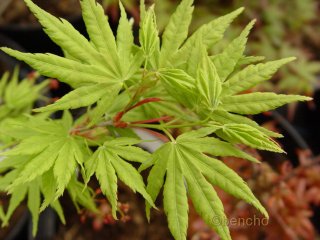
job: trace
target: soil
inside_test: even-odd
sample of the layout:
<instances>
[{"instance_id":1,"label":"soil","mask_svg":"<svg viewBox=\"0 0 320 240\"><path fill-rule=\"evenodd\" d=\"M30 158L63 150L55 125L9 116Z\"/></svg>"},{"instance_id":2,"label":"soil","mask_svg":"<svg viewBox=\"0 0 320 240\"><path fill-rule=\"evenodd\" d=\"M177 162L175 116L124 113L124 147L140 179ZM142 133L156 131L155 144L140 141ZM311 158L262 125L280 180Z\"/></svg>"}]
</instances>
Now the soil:
<instances>
[{"instance_id":1,"label":"soil","mask_svg":"<svg viewBox=\"0 0 320 240\"><path fill-rule=\"evenodd\" d=\"M6 3L4 1L11 1L4 11L2 15L0 11L0 26L13 25L19 25L23 26L32 24L33 25L39 25L36 19L26 6L23 0L1 0L0 7L1 11L1 5ZM79 0L34 0L34 3L41 7L55 16L66 18L71 18L75 16L78 16L81 11L80 8Z\"/></svg>"}]
</instances>

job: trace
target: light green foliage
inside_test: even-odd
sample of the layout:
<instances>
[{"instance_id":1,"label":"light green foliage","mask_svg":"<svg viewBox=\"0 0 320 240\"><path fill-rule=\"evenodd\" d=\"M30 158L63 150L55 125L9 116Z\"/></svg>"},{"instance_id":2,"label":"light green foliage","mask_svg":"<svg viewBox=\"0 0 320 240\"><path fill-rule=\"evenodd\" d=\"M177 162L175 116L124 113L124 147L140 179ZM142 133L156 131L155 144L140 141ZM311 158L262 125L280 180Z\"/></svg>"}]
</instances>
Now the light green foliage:
<instances>
[{"instance_id":1,"label":"light green foliage","mask_svg":"<svg viewBox=\"0 0 320 240\"><path fill-rule=\"evenodd\" d=\"M222 89L222 83L215 66L208 56L207 52L205 48L200 49L202 50L202 54L197 74L196 83L196 87L204 101L206 106L211 109L215 109L219 104L219 100Z\"/></svg>"},{"instance_id":2,"label":"light green foliage","mask_svg":"<svg viewBox=\"0 0 320 240\"><path fill-rule=\"evenodd\" d=\"M271 78L280 67L285 64L295 60L295 58L286 58L280 60L257 64L258 65L250 65L242 70L238 72L224 83L226 87L224 88L223 95L231 95L237 93L241 93L241 92L251 88L260 83Z\"/></svg>"},{"instance_id":3,"label":"light green foliage","mask_svg":"<svg viewBox=\"0 0 320 240\"><path fill-rule=\"evenodd\" d=\"M31 212L33 220L33 233L36 234L39 213L50 205L57 211L62 221L65 222L62 209L57 198L61 196L65 189L69 187L72 177L75 173L76 165L82 165L84 154L82 152L85 145L83 140L70 137L68 133L70 127L70 117L65 116L62 120L50 121L35 117L30 117L30 119L16 120L11 122L14 134L12 135L16 140L20 140L20 144L11 150L2 153L5 158L0 164L0 170L5 171L12 169L10 173L0 178L0 187L2 191L9 191L12 195L10 203L3 225L6 225L13 212L23 199L28 195L28 207ZM91 205L91 209L96 209L90 194L85 194L88 190L87 188L83 194L83 189L73 194L74 196L83 195L84 201L79 203L87 207ZM11 133L2 128L1 130L11 136ZM41 206L40 194L43 194L43 202Z\"/></svg>"},{"instance_id":4,"label":"light green foliage","mask_svg":"<svg viewBox=\"0 0 320 240\"><path fill-rule=\"evenodd\" d=\"M40 98L46 87L49 82L45 81L40 84L36 85L34 78L25 78L19 82L19 70L17 67L11 77L8 72L4 74L1 78L0 83L0 121L6 118L12 117L16 117L24 113L29 113L31 110L35 101Z\"/></svg>"},{"instance_id":5,"label":"light green foliage","mask_svg":"<svg viewBox=\"0 0 320 240\"><path fill-rule=\"evenodd\" d=\"M304 93L308 95L312 95L320 70L320 64L314 49L318 49L319 35L318 6L318 0L291 0L289 5L287 0L279 0L265 1L262 5L259 1L243 0L222 1L218 0L203 0L195 2L194 20L190 26L191 32L196 31L198 27L205 23L212 18L229 12L244 5L246 10L239 20L232 26L225 39L218 47L214 46L211 51L217 53L221 50L223 50L222 56L232 49L232 44L237 42L235 52L240 53L243 46L239 37L230 43L230 42L245 24L255 17L260 24L254 29L245 54L257 54L265 56L268 60L282 58L289 56L298 56L297 62L289 65L281 69L279 73L272 79L275 81L264 82L257 87L257 89L269 90L284 93ZM152 0L157 3L156 11L158 15L158 21L160 29L164 29L168 17L172 10L181 0L164 0L160 1ZM223 71L226 71L234 65L233 60L229 59ZM252 55L246 60L253 60ZM236 57L237 53L232 56ZM220 61L220 57L216 61Z\"/></svg>"},{"instance_id":6,"label":"light green foliage","mask_svg":"<svg viewBox=\"0 0 320 240\"><path fill-rule=\"evenodd\" d=\"M297 95L287 95L271 93L248 93L250 94L245 94L226 97L221 100L222 101L221 108L228 111L235 113L246 114L256 114L274 109L288 103L296 101L305 101L311 98Z\"/></svg>"},{"instance_id":7,"label":"light green foliage","mask_svg":"<svg viewBox=\"0 0 320 240\"><path fill-rule=\"evenodd\" d=\"M20 185L16 189L11 195L9 206L6 213L2 218L2 226L7 226L10 218L15 210L22 202L27 197L27 205L29 210L30 210L33 222L33 226L32 231L35 236L38 228L38 221L40 212L42 211L40 207L41 203L41 193L44 198L44 203L48 200L49 194L48 190L50 191L55 187L53 183L48 181L47 173L41 177L36 178L34 181ZM8 174L0 178L0 187L1 191L5 191L7 188L14 180L20 170L18 169L13 170ZM62 222L65 223L63 212L59 200L50 199L51 203L49 202L45 207L49 205L57 212ZM7 167L14 168L18 167L15 161L10 161L7 157L7 159L0 163L1 167L5 165L7 169ZM21 162L25 160L25 156L19 158ZM91 201L89 198L87 201Z\"/></svg>"},{"instance_id":8,"label":"light green foliage","mask_svg":"<svg viewBox=\"0 0 320 240\"><path fill-rule=\"evenodd\" d=\"M3 175L0 180L0 189L12 195L10 206L5 215L0 213L6 224L15 209L27 195L29 208L33 217L35 234L39 213L51 204L64 222L63 213L58 201L64 192L69 193L77 209L81 207L97 212L92 191L87 185L94 175L98 181L101 190L111 205L113 218L118 219L118 181L120 180L132 190L141 194L146 199L146 211L148 219L162 186L164 206L171 232L175 239L183 240L187 238L188 216L188 196L192 201L196 210L202 217L224 240L231 239L227 225L215 225L215 219L226 220L222 203L213 187L217 186L230 194L251 204L267 217L267 212L243 180L216 157L233 156L254 162L258 160L239 149L239 144L266 151L283 152L273 138L281 135L259 126L256 122L243 115L266 112L291 102L311 100L306 97L295 95L281 95L270 92L252 92L252 87L271 78L281 66L293 60L292 58L257 64L264 58L244 55L247 38L255 21L250 22L243 32L221 51L213 55L208 50L222 40L224 33L235 18L242 12L243 8L213 20L199 28L188 38L193 9L193 0L183 0L170 19L160 41L154 6L146 9L144 1L140 2L141 18L139 34L139 45L135 44L132 29L132 23L120 2L121 17L115 37L101 6L93 0L81 0L83 15L90 41L74 29L67 21L58 19L42 10L29 0L24 0L37 17L47 33L65 52L65 57L48 54L37 54L23 53L7 48L1 48L7 53L29 64L43 75L56 78L70 85L75 89L53 104L36 110L37 114L20 119L10 120L1 133L14 139L14 146L1 154L6 158L0 164L0 170ZM136 127L169 141L152 154L141 149L142 140L134 132ZM68 110L87 106L89 110L75 121ZM65 110L62 119L51 120L48 114L60 110ZM150 167L147 188L139 172ZM172 137L172 129L179 129L180 137Z\"/></svg>"},{"instance_id":9,"label":"light green foliage","mask_svg":"<svg viewBox=\"0 0 320 240\"><path fill-rule=\"evenodd\" d=\"M194 0L189 0L187 1L182 1L175 12L171 17L168 24L165 29L163 34L162 41L162 45L160 59L160 66L166 66L166 62L170 62L170 56L174 55L185 40L188 35L188 29L192 18L193 6L191 6Z\"/></svg>"},{"instance_id":10,"label":"light green foliage","mask_svg":"<svg viewBox=\"0 0 320 240\"><path fill-rule=\"evenodd\" d=\"M240 59L244 57L244 53L248 35L253 26L255 22L256 21L251 21L248 25L243 31L239 37L234 40L225 48L223 52L214 56L212 60L214 64L220 72L218 73L222 81L224 81L233 71L238 63Z\"/></svg>"},{"instance_id":11,"label":"light green foliage","mask_svg":"<svg viewBox=\"0 0 320 240\"><path fill-rule=\"evenodd\" d=\"M102 192L106 195L112 207L112 211L114 218L117 218L116 214L117 206L117 176L134 191L136 191L143 195L148 202L153 205L153 202L146 190L142 178L135 168L125 161L125 160L137 162L144 162L150 157L148 153L137 147L131 146L140 142L136 139L124 138L119 138L117 139L105 142L104 145L99 148L86 163L87 174L86 178L86 182L89 182L91 176L95 173L100 183Z\"/></svg>"},{"instance_id":12,"label":"light green foliage","mask_svg":"<svg viewBox=\"0 0 320 240\"><path fill-rule=\"evenodd\" d=\"M216 193L210 184L218 186L227 192L250 203L260 210L264 215L268 215L265 210L259 202L254 196L248 187L238 175L218 160L206 156L202 151L203 150L218 148L222 142L217 141L218 145L210 141L211 137L204 137L219 128L209 129L209 131L203 131L203 129L193 132L193 134L187 133L179 136L175 142L165 144L164 146L154 153L154 165L149 175L147 189L155 201L164 180L164 206L167 214L170 229L175 239L186 239L187 217L188 208L186 194L189 194L194 204L195 208L208 225L212 226L223 239L231 239L227 225L218 226L213 223L216 217L222 220L226 218L224 213L222 204ZM147 204L147 212L149 216L149 208ZM197 148L200 144L201 148Z\"/></svg>"},{"instance_id":13,"label":"light green foliage","mask_svg":"<svg viewBox=\"0 0 320 240\"><path fill-rule=\"evenodd\" d=\"M195 46L198 39L202 39L203 44L208 48L212 47L214 45L222 39L224 34L226 30L234 19L243 11L243 8L240 8L235 11L227 15L218 18L202 26L192 34L190 38L187 39L185 43L178 52L174 56L172 61L175 66L178 66L183 63L183 59L188 59L189 54L192 48Z\"/></svg>"}]
</instances>

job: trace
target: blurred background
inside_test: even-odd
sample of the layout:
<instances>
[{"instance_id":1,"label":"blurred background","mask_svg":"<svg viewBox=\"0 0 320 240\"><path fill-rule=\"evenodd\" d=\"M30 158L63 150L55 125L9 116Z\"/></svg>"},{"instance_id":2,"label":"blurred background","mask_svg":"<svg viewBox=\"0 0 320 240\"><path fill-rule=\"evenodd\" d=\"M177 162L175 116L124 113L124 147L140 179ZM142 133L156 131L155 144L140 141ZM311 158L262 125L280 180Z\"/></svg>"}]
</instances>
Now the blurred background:
<instances>
[{"instance_id":1,"label":"blurred background","mask_svg":"<svg viewBox=\"0 0 320 240\"><path fill-rule=\"evenodd\" d=\"M280 93L311 95L315 100L308 103L295 104L255 117L259 123L282 133L285 137L280 142L287 154L274 154L244 149L259 158L263 163L257 166L240 159L228 158L223 159L229 166L237 171L249 184L253 191L266 207L270 214L269 224L230 224L231 232L234 240L301 240L315 240L320 238L320 90L320 0L195 0L195 11L190 33L200 25L243 6L246 10L232 25L226 34L225 39L211 50L212 54L217 53L236 36L252 19L256 19L255 27L249 37L246 55L265 56L265 60L274 60L295 55L298 59L282 68L271 81L259 86L259 91L274 91ZM49 209L41 216L39 232L37 239L64 239L68 240L93 239L167 240L172 238L168 230L163 212L156 212L150 224L145 221L143 201L124 187L120 187L120 203L126 215L123 221L116 222L111 218L109 204L103 199L98 202L101 212L98 216L88 212L82 212L79 216L70 203L70 199L66 195L63 203L67 220L67 226L61 225L54 214ZM22 0L0 0L0 46L6 46L28 52L49 52L63 55L61 51L44 33L35 18L28 10ZM82 34L87 35L82 21L79 0L34 0L34 2L54 15L68 19ZM30 220L25 208L21 206L16 211L9 227L0 230L0 240L33 239L30 234ZM219 191L224 203L228 219L251 219L255 216L262 217L250 206ZM44 81L33 70L0 52L0 77L7 72L12 73L15 67L19 65L20 69L17 77L22 81L31 80L34 84ZM193 211L191 206L188 238L192 240L205 240L218 239L217 235L209 229L197 214ZM148 0L148 4L156 3L157 21L161 32L180 0ZM59 83L51 78L45 97L47 101L53 101L70 90L69 86ZM115 31L119 17L118 0L98 0L103 6ZM0 100L0 127L5 127L5 119L11 114L22 114L30 112L31 107L16 105L14 111L8 111ZM122 0L128 13L135 21L135 35L138 36L139 12L139 4L137 0ZM1 202L4 207L7 203L7 197L1 194ZM0 142L5 144L5 140L0 137ZM12 93L17 89L11 88Z\"/></svg>"}]
</instances>

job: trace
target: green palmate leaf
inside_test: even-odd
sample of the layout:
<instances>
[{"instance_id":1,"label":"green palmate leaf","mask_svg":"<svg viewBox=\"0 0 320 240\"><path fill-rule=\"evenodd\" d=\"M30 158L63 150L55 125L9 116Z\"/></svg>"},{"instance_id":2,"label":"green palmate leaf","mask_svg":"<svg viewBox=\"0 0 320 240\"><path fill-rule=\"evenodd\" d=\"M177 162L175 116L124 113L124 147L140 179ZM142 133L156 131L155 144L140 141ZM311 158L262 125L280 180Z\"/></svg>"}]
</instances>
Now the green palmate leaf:
<instances>
[{"instance_id":1,"label":"green palmate leaf","mask_svg":"<svg viewBox=\"0 0 320 240\"><path fill-rule=\"evenodd\" d=\"M155 154L157 157L154 164L155 164L150 173L148 179L148 183L147 190L152 194L154 199L156 199L163 184L163 179L166 172L166 177L164 187L164 206L167 217L170 230L175 239L186 239L186 235L188 223L188 207L186 189L184 181L184 174L182 164L185 159L180 159L183 157L175 145L170 142L158 150ZM156 170L161 171L159 175L157 174ZM148 215L148 208L147 213Z\"/></svg>"},{"instance_id":2,"label":"green palmate leaf","mask_svg":"<svg viewBox=\"0 0 320 240\"><path fill-rule=\"evenodd\" d=\"M225 82L222 95L227 96L242 92L251 88L265 80L269 80L281 66L282 66L296 59L291 57L292 58L287 58L275 61L265 63L261 63L256 65L251 65L239 72L233 76L226 82Z\"/></svg>"},{"instance_id":3,"label":"green palmate leaf","mask_svg":"<svg viewBox=\"0 0 320 240\"><path fill-rule=\"evenodd\" d=\"M221 86L221 81L214 65L211 61L209 57L205 48L203 48L202 51L202 57L198 71L197 78L197 88L199 92L205 100L208 107L214 109L219 103L219 99L221 92L222 87Z\"/></svg>"},{"instance_id":4,"label":"green palmate leaf","mask_svg":"<svg viewBox=\"0 0 320 240\"><path fill-rule=\"evenodd\" d=\"M217 130L216 134L220 137L232 143L241 143L245 144L254 148L271 151L276 152L283 152L283 151L278 144L262 133L255 128L245 124L225 124L221 129Z\"/></svg>"},{"instance_id":5,"label":"green palmate leaf","mask_svg":"<svg viewBox=\"0 0 320 240\"><path fill-rule=\"evenodd\" d=\"M177 8L175 12L171 17L168 24L165 29L162 38L162 44L160 58L160 66L162 67L166 66L166 62L170 61L173 54L177 52L179 48L188 36L188 31L189 27L192 17L193 9L194 9L191 5L193 4L193 0L183 0Z\"/></svg>"},{"instance_id":6,"label":"green palmate leaf","mask_svg":"<svg viewBox=\"0 0 320 240\"><path fill-rule=\"evenodd\" d=\"M256 93L242 94L261 82L270 79L280 67L295 58L290 58L244 67L242 66L261 61L261 57L245 56L244 53L248 35L253 25L253 21L221 52L209 58L208 53L212 46L220 41L231 22L242 12L243 8L205 24L188 37L188 30L193 10L193 0L183 0L169 21L160 42L153 5L146 11L144 0L140 1L141 19L139 33L140 46L135 45L132 28L133 22L128 19L124 6L120 3L120 19L115 38L103 8L93 0L80 0L84 20L90 40L83 36L66 21L53 16L38 7L30 0L25 1L51 39L62 48L65 57L48 54L36 54L24 53L3 47L4 52L29 64L43 75L58 79L76 88L53 104L35 111L47 113L21 116L21 113L30 113L33 103L47 83L36 85L25 80L19 82L17 69L10 80L7 73L0 80L0 141L11 144L1 147L6 150L0 154L6 158L0 162L0 189L12 195L6 215L0 210L0 218L5 226L17 206L27 197L33 221L33 235L36 231L39 213L49 206L55 209L61 220L66 222L58 198L67 190L78 211L83 207L97 214L93 190L87 187L91 177L95 175L102 191L109 201L113 217L117 219L118 201L118 179L146 199L146 217L150 220L150 210L164 185L164 208L172 236L178 240L187 240L188 214L188 195L192 201L195 209L209 226L213 228L223 240L231 240L222 203L213 187L217 186L230 194L251 204L267 217L267 212L255 197L246 184L238 175L215 157L234 156L257 162L255 158L237 148L238 143L258 149L279 152L283 152L276 142L270 138L282 136L260 126L255 121L239 114L254 114L264 112L294 101L305 101L311 98L295 95L279 95L272 93ZM149 132L164 139L166 134L170 140L151 155L142 149L134 127L158 130ZM60 120L49 120L50 111L74 109L88 106L88 111L74 122L71 114L66 110ZM147 188L139 171L150 168ZM171 135L171 130L181 135L174 139ZM141 164L139 170L135 169L136 164Z\"/></svg>"},{"instance_id":7,"label":"green palmate leaf","mask_svg":"<svg viewBox=\"0 0 320 240\"><path fill-rule=\"evenodd\" d=\"M222 81L226 81L225 80L234 70L236 66L240 60L243 56L248 35L253 26L255 22L256 21L251 21L248 25L243 31L239 37L234 40L225 48L223 52L213 57L213 60L212 58L214 64L218 70L218 74L221 80Z\"/></svg>"},{"instance_id":8,"label":"green palmate leaf","mask_svg":"<svg viewBox=\"0 0 320 240\"><path fill-rule=\"evenodd\" d=\"M202 153L213 148L215 143L221 143L221 141L212 141L205 136L213 132L221 131L219 127L208 128L205 132L201 129L190 133L183 134L177 138L176 142L168 143L156 151L153 156L153 161L154 165L149 174L147 190L155 201L164 182L164 206L168 219L169 227L175 239L186 239L187 219L188 206L186 196L186 188L198 213L202 216L206 223L215 229L222 239L231 239L227 225L217 225L214 219L217 218L221 220L226 218L224 213L222 204L215 191L209 183L218 186L227 192L250 203L267 216L267 213L260 203L254 196L248 187L239 176L220 161L210 158ZM149 207L147 204L147 215L149 218ZM227 144L229 151L231 146ZM186 187L183 178L186 180Z\"/></svg>"},{"instance_id":9,"label":"green palmate leaf","mask_svg":"<svg viewBox=\"0 0 320 240\"><path fill-rule=\"evenodd\" d=\"M41 127L41 121L38 122L36 117L31 123L25 123L24 128L29 131L32 136L28 137L22 136L20 145L4 153L7 156L8 160L14 159L18 156L26 158L19 168L19 173L8 187L8 191L14 191L19 186L33 181L51 169L53 170L55 181L54 189L56 190L55 197L59 197L63 193L78 165L82 165L84 156L81 149L86 147L82 140L69 135L72 122L71 116L65 112L63 119L60 121L44 121L44 125ZM51 199L45 199L48 205ZM47 131L42 131L43 126ZM31 125L39 123L36 126Z\"/></svg>"},{"instance_id":10,"label":"green palmate leaf","mask_svg":"<svg viewBox=\"0 0 320 240\"><path fill-rule=\"evenodd\" d=\"M112 214L116 219L117 203L117 177L133 190L138 192L153 206L153 202L151 198L144 188L144 184L142 178L136 169L124 160L141 162L145 161L151 156L148 153L136 147L130 146L141 142L140 140L128 138L119 138L114 140L108 141L95 152L89 160L84 163L87 170L86 177L86 182L88 182L93 174L95 174L100 184L102 192L106 195L112 207Z\"/></svg>"},{"instance_id":11,"label":"green palmate leaf","mask_svg":"<svg viewBox=\"0 0 320 240\"><path fill-rule=\"evenodd\" d=\"M53 104L39 109L35 109L36 112L52 111L70 109L74 109L82 107L91 105L96 102L100 99L106 94L109 96L111 96L118 93L122 85L118 83L113 85L105 84L99 84L87 86L80 87L66 95Z\"/></svg>"},{"instance_id":12,"label":"green palmate leaf","mask_svg":"<svg viewBox=\"0 0 320 240\"><path fill-rule=\"evenodd\" d=\"M272 110L288 103L299 101L308 101L312 99L304 96L294 95L287 95L271 93L262 93L256 92L258 93L253 93L233 96L225 97L221 99L222 103L220 106L220 108L230 112L244 114L256 114L267 111Z\"/></svg>"}]
</instances>

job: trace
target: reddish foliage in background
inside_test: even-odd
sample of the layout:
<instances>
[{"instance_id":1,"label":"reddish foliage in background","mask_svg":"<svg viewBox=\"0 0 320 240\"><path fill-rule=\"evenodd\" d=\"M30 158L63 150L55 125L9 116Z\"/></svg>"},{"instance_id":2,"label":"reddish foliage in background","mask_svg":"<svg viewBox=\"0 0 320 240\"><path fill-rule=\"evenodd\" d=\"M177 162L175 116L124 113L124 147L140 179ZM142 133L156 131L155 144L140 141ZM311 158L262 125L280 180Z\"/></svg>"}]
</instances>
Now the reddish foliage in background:
<instances>
[{"instance_id":1,"label":"reddish foliage in background","mask_svg":"<svg viewBox=\"0 0 320 240\"><path fill-rule=\"evenodd\" d=\"M320 206L320 157L312 158L308 151L299 151L300 166L294 169L288 161L282 163L278 169L273 169L266 161L258 165L254 165L247 161L233 158L226 158L222 160L238 173L247 181L250 187L266 208L270 216L269 222L265 225L261 224L247 226L244 224L229 224L231 233L234 240L262 240L260 239L273 240L277 239L286 240L296 240L301 239L308 240L312 240L316 239L317 233L310 219L313 215L313 206ZM223 202L228 219L255 218L263 218L263 216L256 211L249 205L232 197L224 192L216 189ZM190 230L189 235L191 240L206 240L219 239L215 232L209 229L191 207L190 214Z\"/></svg>"},{"instance_id":2,"label":"reddish foliage in background","mask_svg":"<svg viewBox=\"0 0 320 240\"><path fill-rule=\"evenodd\" d=\"M113 219L111 206L105 198L99 198L97 197L101 195L101 190L97 188L96 193L96 201L98 208L98 213L94 213L88 210L83 210L80 216L80 219L81 223L86 223L84 222L89 221L93 224L92 225L93 230L98 231L102 230L105 224L106 225L111 225L116 224L116 220L114 218ZM126 222L131 220L131 218L128 214L130 209L130 205L126 203L122 203L118 202L118 206L119 220L122 222Z\"/></svg>"}]
</instances>

